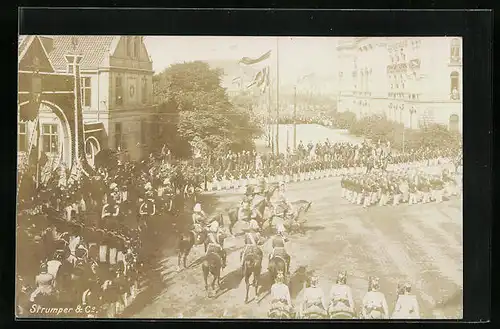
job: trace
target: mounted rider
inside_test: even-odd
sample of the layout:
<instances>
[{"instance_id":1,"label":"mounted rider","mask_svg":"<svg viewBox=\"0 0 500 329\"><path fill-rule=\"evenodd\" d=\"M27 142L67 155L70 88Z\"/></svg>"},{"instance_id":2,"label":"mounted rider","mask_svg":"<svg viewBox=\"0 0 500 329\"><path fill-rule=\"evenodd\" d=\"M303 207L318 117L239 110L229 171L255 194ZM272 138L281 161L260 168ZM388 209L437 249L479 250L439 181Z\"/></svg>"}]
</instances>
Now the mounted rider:
<instances>
[{"instance_id":1,"label":"mounted rider","mask_svg":"<svg viewBox=\"0 0 500 329\"><path fill-rule=\"evenodd\" d=\"M310 277L309 282L310 282L310 286L304 289L303 300L300 308L300 312L302 316L308 313L315 313L326 317L327 311L324 294L322 290L318 285L319 279L317 275L313 273Z\"/></svg>"},{"instance_id":2,"label":"mounted rider","mask_svg":"<svg viewBox=\"0 0 500 329\"><path fill-rule=\"evenodd\" d=\"M243 220L241 219L245 219L249 220L251 216L252 210L252 205L254 198L255 192L253 187L252 186L248 186L245 193L240 205L238 212L238 219Z\"/></svg>"},{"instance_id":3,"label":"mounted rider","mask_svg":"<svg viewBox=\"0 0 500 329\"><path fill-rule=\"evenodd\" d=\"M271 301L270 305L271 305L269 312L270 314L274 310L280 310L291 314L293 308L290 293L289 287L284 283L285 279L284 273L281 271L279 271L276 276L275 281L271 287L270 296L271 294Z\"/></svg>"},{"instance_id":4,"label":"mounted rider","mask_svg":"<svg viewBox=\"0 0 500 329\"><path fill-rule=\"evenodd\" d=\"M398 297L394 311L391 318L394 319L420 319L420 314L419 307L417 299L415 295L411 293L411 283L407 282L403 284L399 284L398 289Z\"/></svg>"},{"instance_id":5,"label":"mounted rider","mask_svg":"<svg viewBox=\"0 0 500 329\"><path fill-rule=\"evenodd\" d=\"M362 302L362 314L364 319L383 319L388 318L389 314L388 307L385 297L383 293L379 291L380 287L378 277L370 277L368 291L365 295Z\"/></svg>"},{"instance_id":6,"label":"mounted rider","mask_svg":"<svg viewBox=\"0 0 500 329\"><path fill-rule=\"evenodd\" d=\"M332 287L330 291L330 296L329 313L342 312L347 312L354 313L354 303L352 295L352 290L347 284L347 271L343 271L338 273L336 283Z\"/></svg>"},{"instance_id":7,"label":"mounted rider","mask_svg":"<svg viewBox=\"0 0 500 329\"><path fill-rule=\"evenodd\" d=\"M285 248L285 242L286 242L285 238L280 235L276 235L272 240L272 251L269 255L269 261L271 261L274 257L278 257L283 259L285 261L286 267L286 273L289 274L290 272L290 261L291 259Z\"/></svg>"},{"instance_id":8,"label":"mounted rider","mask_svg":"<svg viewBox=\"0 0 500 329\"><path fill-rule=\"evenodd\" d=\"M249 224L249 227L248 232L245 233L245 236L244 240L245 246L243 250L240 255L241 266L243 266L243 262L246 252L250 247L262 245L265 241L261 238L260 231L260 227L258 223L256 221L252 219Z\"/></svg>"},{"instance_id":9,"label":"mounted rider","mask_svg":"<svg viewBox=\"0 0 500 329\"><path fill-rule=\"evenodd\" d=\"M275 222L276 230L278 235L282 236L286 243L287 239L285 235L285 229L283 221L285 221L291 217L293 218L297 216L295 216L295 211L293 206L287 199L285 195L284 186L284 182L280 182L279 187L279 191L278 200L274 209L274 216L278 218Z\"/></svg>"},{"instance_id":10,"label":"mounted rider","mask_svg":"<svg viewBox=\"0 0 500 329\"><path fill-rule=\"evenodd\" d=\"M224 249L224 237L219 230L219 223L216 221L212 221L208 228L207 239L208 239L208 243L206 255L208 254L211 249L211 247L215 247L215 252L221 257L222 261L222 268L226 268L226 252Z\"/></svg>"},{"instance_id":11,"label":"mounted rider","mask_svg":"<svg viewBox=\"0 0 500 329\"><path fill-rule=\"evenodd\" d=\"M205 228L207 224L208 217L207 216L202 209L201 205L202 204L198 203L194 206L193 211L192 218L192 222L189 229L194 230L195 234L199 237L199 236L203 231Z\"/></svg>"}]
</instances>

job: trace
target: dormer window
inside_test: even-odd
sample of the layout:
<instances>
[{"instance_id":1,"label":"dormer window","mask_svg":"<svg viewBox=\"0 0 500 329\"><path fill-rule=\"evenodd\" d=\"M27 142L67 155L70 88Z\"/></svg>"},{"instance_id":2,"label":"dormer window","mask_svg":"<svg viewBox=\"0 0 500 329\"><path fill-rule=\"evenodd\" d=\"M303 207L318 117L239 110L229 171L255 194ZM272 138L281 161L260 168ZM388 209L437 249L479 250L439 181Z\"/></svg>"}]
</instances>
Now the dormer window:
<instances>
[{"instance_id":1,"label":"dormer window","mask_svg":"<svg viewBox=\"0 0 500 329\"><path fill-rule=\"evenodd\" d=\"M72 64L68 64L67 67L67 71L69 74L73 74L73 66Z\"/></svg>"}]
</instances>

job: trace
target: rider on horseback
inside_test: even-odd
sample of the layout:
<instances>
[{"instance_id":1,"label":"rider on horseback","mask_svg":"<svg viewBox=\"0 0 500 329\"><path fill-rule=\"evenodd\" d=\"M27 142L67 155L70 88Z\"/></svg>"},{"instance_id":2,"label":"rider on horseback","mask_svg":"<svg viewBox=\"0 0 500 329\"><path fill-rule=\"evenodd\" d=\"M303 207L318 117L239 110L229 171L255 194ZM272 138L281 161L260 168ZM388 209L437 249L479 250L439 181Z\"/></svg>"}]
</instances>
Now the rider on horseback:
<instances>
[{"instance_id":1,"label":"rider on horseback","mask_svg":"<svg viewBox=\"0 0 500 329\"><path fill-rule=\"evenodd\" d=\"M292 304L289 287L283 282L285 278L284 273L280 271L276 276L275 281L271 287L271 309L270 311L278 309L282 310L286 312L290 313L292 309Z\"/></svg>"},{"instance_id":2,"label":"rider on horseback","mask_svg":"<svg viewBox=\"0 0 500 329\"><path fill-rule=\"evenodd\" d=\"M354 305L351 288L347 284L347 272L343 271L339 273L336 282L332 287L330 293L330 302L329 309L330 313L348 311L346 312L354 313Z\"/></svg>"},{"instance_id":3,"label":"rider on horseback","mask_svg":"<svg viewBox=\"0 0 500 329\"><path fill-rule=\"evenodd\" d=\"M278 257L283 258L284 261L285 259L286 266L286 270L287 274L289 274L290 262L290 257L287 252L286 252L284 243L287 241L280 235L276 235L272 240L272 251L269 256L269 261L271 261L274 257Z\"/></svg>"},{"instance_id":4,"label":"rider on horseback","mask_svg":"<svg viewBox=\"0 0 500 329\"><path fill-rule=\"evenodd\" d=\"M200 203L198 203L194 206L193 210L192 219L192 224L190 228L191 229L197 234L199 234L202 232L206 225L207 217L205 213L203 211Z\"/></svg>"},{"instance_id":5,"label":"rider on horseback","mask_svg":"<svg viewBox=\"0 0 500 329\"><path fill-rule=\"evenodd\" d=\"M394 312L392 315L392 319L419 319L420 316L419 311L419 307L417 299L415 295L411 293L411 284L407 282L398 286L398 297L395 308Z\"/></svg>"},{"instance_id":6,"label":"rider on horseback","mask_svg":"<svg viewBox=\"0 0 500 329\"><path fill-rule=\"evenodd\" d=\"M241 265L242 267L245 254L247 250L250 246L256 246L260 245L264 242L261 238L259 231L260 231L260 227L256 221L252 219L249 224L249 228L248 232L245 233L245 239L244 237L245 246L243 250L240 255Z\"/></svg>"},{"instance_id":7,"label":"rider on horseback","mask_svg":"<svg viewBox=\"0 0 500 329\"><path fill-rule=\"evenodd\" d=\"M254 197L254 190L252 186L248 186L246 190L245 194L241 203L238 212L238 219L250 219L252 209L251 208Z\"/></svg>"},{"instance_id":8,"label":"rider on horseback","mask_svg":"<svg viewBox=\"0 0 500 329\"><path fill-rule=\"evenodd\" d=\"M288 215L293 218L295 217L295 210L292 204L288 200L285 195L285 184L282 180L279 184L279 199L278 203L282 203L280 204L284 207L283 214L284 216Z\"/></svg>"},{"instance_id":9,"label":"rider on horseback","mask_svg":"<svg viewBox=\"0 0 500 329\"><path fill-rule=\"evenodd\" d=\"M226 268L226 252L223 247L224 243L224 238L220 232L219 229L219 223L216 221L212 221L212 223L210 224L207 237L208 240L207 255L210 250L210 246L212 245L217 249L217 253L218 253L222 260L222 268Z\"/></svg>"},{"instance_id":10,"label":"rider on horseback","mask_svg":"<svg viewBox=\"0 0 500 329\"><path fill-rule=\"evenodd\" d=\"M364 319L374 319L387 318L389 314L388 311L388 306L385 297L383 293L379 291L380 286L378 277L370 277L368 291L365 295L363 299L362 306L362 314Z\"/></svg>"},{"instance_id":11,"label":"rider on horseback","mask_svg":"<svg viewBox=\"0 0 500 329\"><path fill-rule=\"evenodd\" d=\"M310 282L310 286L304 289L303 301L299 311L303 315L307 313L316 313L321 315L326 316L326 305L323 291L318 285L318 276L312 273L309 280Z\"/></svg>"}]
</instances>

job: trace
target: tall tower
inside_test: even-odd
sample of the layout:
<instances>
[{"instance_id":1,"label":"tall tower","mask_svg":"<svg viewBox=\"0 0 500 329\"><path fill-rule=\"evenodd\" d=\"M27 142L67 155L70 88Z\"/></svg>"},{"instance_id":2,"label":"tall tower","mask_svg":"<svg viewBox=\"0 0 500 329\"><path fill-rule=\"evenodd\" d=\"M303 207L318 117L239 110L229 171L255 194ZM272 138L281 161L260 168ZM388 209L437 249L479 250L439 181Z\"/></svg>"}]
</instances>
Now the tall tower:
<instances>
[{"instance_id":1,"label":"tall tower","mask_svg":"<svg viewBox=\"0 0 500 329\"><path fill-rule=\"evenodd\" d=\"M72 38L73 51L65 55L65 59L73 74L74 86L73 94L74 92L74 129L71 138L72 157L71 162L71 180L79 177L82 172L88 176L93 173L92 167L88 164L85 152L85 142L82 112L82 96L81 89L80 66L83 56L77 52L78 40L77 36Z\"/></svg>"}]
</instances>

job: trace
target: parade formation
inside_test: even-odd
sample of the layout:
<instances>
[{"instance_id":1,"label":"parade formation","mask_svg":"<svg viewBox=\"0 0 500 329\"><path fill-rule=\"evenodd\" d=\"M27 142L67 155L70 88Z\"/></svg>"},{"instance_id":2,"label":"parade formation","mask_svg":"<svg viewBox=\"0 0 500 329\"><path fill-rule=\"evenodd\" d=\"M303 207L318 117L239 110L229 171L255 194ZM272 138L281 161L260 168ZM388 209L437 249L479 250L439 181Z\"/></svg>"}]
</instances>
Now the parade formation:
<instances>
[{"instance_id":1,"label":"parade formation","mask_svg":"<svg viewBox=\"0 0 500 329\"><path fill-rule=\"evenodd\" d=\"M207 317L213 318L344 319L410 319L460 317L462 302L453 302L462 292L462 150L459 133L441 125L423 123L420 129L405 128L402 119L397 123L383 115L361 116L351 113L348 120L328 112L335 102L319 95L322 109L307 102L304 106L312 115L294 116L271 117L272 99L269 65L255 71L246 90L240 85L238 95L230 99L220 70L202 61L176 63L154 75L143 37L119 36L44 37L30 36L20 40L19 135L16 238L16 313L18 317L118 318ZM121 74L113 71L99 81L114 81L108 92L116 99L97 100L106 106L110 122L95 122L91 104L95 97L87 72L94 71L94 47L103 50L99 63L114 63L114 59L130 58L127 74L149 73L130 80L126 96ZM280 121L325 130L328 137L315 138L313 132L294 137L293 148L287 139L286 148L280 148ZM270 60L271 50L257 58L243 57L236 65L250 67ZM269 146L263 153L256 144L275 123L276 137L268 132ZM348 129L351 123L358 123L357 134ZM137 96L136 87L141 80L143 85Z\"/></svg>"},{"instance_id":2,"label":"parade formation","mask_svg":"<svg viewBox=\"0 0 500 329\"><path fill-rule=\"evenodd\" d=\"M67 179L63 169L39 190L37 196L20 204L21 214L18 219L19 253L36 260L20 264L18 269L21 291L26 297L19 305L21 313L29 311L29 303L48 306L71 304L75 299L100 311L90 316L117 316L133 301L141 284L141 268L147 256L141 248L147 237L156 233L147 228L155 218L172 218L172 229L177 232L178 270L187 267L186 260L194 246L204 245L205 259L202 264L207 294L212 294L227 262L223 239L232 235L232 227L237 221L248 223L244 230L244 247L240 255L240 266L246 285L246 302L252 285L257 289L264 255L260 246L269 238L272 242L272 251L268 256L268 269L274 282L271 288L272 300L268 316L282 318L300 317L305 318L325 317L338 318L387 318L391 317L418 318L418 309L409 282L398 289L397 313L390 315L383 293L378 291L377 278L370 278L370 287L364 299L361 313L356 316L348 282L348 273L341 272L328 298L316 284L317 279L314 275L309 278L309 285L304 292L303 303L293 310L286 284L290 274L290 263L293 256L287 253L285 245L293 242L293 232L311 205L307 200L293 201L286 198L286 186L296 181L334 176L341 177L342 198L364 207L433 202L443 202L443 198L460 194L460 182L455 175L461 164L452 162L459 158L439 157L439 150L418 150L414 153L391 157L384 154L383 145L364 143L360 145L326 143L315 145L315 153L302 149L302 154L275 158L256 154L228 155L217 160L215 166L192 166L171 160L165 152L150 157L141 163L114 161L99 168L95 177L80 177L76 180ZM207 215L202 208L202 195L210 190L210 171L221 172L224 167L226 172L239 171L257 174L255 185L249 178L241 184L243 195L234 212ZM35 264L41 264L33 282L20 273L36 273ZM426 174L426 168L439 168L439 174ZM214 278L211 284L207 281L210 274ZM415 158L419 162L403 162Z\"/></svg>"}]
</instances>

